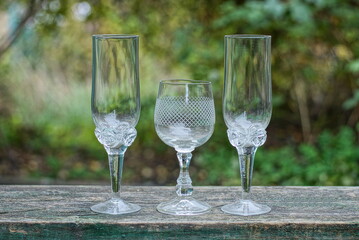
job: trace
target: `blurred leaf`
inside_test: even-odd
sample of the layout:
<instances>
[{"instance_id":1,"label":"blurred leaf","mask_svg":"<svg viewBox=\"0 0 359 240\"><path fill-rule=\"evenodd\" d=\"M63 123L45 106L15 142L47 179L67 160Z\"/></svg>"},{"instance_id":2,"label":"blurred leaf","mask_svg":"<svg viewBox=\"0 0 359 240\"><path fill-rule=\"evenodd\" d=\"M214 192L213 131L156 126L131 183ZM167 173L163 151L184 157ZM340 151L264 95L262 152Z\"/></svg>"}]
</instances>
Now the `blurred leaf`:
<instances>
[{"instance_id":1,"label":"blurred leaf","mask_svg":"<svg viewBox=\"0 0 359 240\"><path fill-rule=\"evenodd\" d=\"M351 61L348 66L349 71L353 72L354 73L359 73L359 59L358 59Z\"/></svg>"}]
</instances>

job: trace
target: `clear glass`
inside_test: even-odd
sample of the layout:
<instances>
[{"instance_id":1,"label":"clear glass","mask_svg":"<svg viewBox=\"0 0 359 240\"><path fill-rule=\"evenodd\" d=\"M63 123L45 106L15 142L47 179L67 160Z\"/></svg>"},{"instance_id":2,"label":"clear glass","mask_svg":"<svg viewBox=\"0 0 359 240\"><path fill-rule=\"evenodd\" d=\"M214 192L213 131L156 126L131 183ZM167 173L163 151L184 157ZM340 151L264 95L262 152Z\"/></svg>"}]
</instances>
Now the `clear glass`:
<instances>
[{"instance_id":1,"label":"clear glass","mask_svg":"<svg viewBox=\"0 0 359 240\"><path fill-rule=\"evenodd\" d=\"M116 215L135 212L141 210L138 205L126 202L120 198L120 192L124 155L127 149L132 143L136 137L137 133L135 127L139 119L140 113L140 96L138 56L138 36L134 35L94 35L92 38L93 42L92 91L91 102L92 116L96 127L95 134L100 143L103 145L108 155L112 192L111 198L107 201L92 206L91 210L95 212Z\"/></svg>"},{"instance_id":2,"label":"clear glass","mask_svg":"<svg viewBox=\"0 0 359 240\"><path fill-rule=\"evenodd\" d=\"M234 203L222 207L221 210L227 213L245 216L263 214L271 211L270 207L255 202L250 199L250 191L254 161L255 154L258 147L264 144L267 136L265 130L270 121L272 110L271 68L271 36L263 35L225 35L225 71L223 103L223 112L225 122L228 128L227 132L230 143L237 149L239 158L242 192L242 199Z\"/></svg>"},{"instance_id":3,"label":"clear glass","mask_svg":"<svg viewBox=\"0 0 359 240\"><path fill-rule=\"evenodd\" d=\"M193 189L192 183L188 170L192 156L191 151L205 143L211 136L214 130L215 118L215 111L211 83L205 81L183 80L165 80L160 82L158 96L156 102L154 118L156 131L161 140L168 145L176 149L180 168L180 172L177 181L176 189L177 197L170 201L161 203L157 207L158 211L166 214L179 215L195 215L205 213L209 211L211 207L206 203L197 200L192 197Z\"/></svg>"}]
</instances>

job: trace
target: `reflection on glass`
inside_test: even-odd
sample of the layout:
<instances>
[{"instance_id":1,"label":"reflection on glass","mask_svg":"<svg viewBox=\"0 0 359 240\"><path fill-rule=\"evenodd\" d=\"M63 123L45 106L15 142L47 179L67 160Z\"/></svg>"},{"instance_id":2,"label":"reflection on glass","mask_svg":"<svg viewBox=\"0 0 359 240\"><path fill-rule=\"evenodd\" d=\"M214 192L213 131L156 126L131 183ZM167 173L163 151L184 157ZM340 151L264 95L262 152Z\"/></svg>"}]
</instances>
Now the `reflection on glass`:
<instances>
[{"instance_id":1,"label":"reflection on glass","mask_svg":"<svg viewBox=\"0 0 359 240\"><path fill-rule=\"evenodd\" d=\"M270 61L271 55L270 49L271 37L263 35L227 35L225 38L225 79L223 101L223 112L225 122L228 128L227 132L230 143L237 149L239 158L242 192L242 199L234 203L226 205L221 208L224 212L243 216L263 214L272 210L267 206L250 200L250 192L254 159L257 148L265 143L267 135L265 130L270 121L272 110L271 67Z\"/></svg>"},{"instance_id":2,"label":"reflection on glass","mask_svg":"<svg viewBox=\"0 0 359 240\"><path fill-rule=\"evenodd\" d=\"M93 70L92 93L91 101L92 115L96 127L95 132L96 137L106 150L108 155L111 181L112 191L111 198L107 201L92 206L91 210L100 213L116 215L135 212L141 210L138 205L126 202L120 198L120 190L124 156L127 149L135 139L137 134L135 127L139 119L140 113L140 98L138 64L138 36L134 35L93 35Z\"/></svg>"}]
</instances>

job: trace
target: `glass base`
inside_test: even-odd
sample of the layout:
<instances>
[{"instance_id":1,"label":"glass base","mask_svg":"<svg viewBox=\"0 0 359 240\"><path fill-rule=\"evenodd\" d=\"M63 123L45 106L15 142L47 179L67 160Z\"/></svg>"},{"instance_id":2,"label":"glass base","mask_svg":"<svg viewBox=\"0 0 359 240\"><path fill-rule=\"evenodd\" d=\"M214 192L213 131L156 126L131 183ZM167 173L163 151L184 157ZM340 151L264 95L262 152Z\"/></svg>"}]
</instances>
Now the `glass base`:
<instances>
[{"instance_id":1,"label":"glass base","mask_svg":"<svg viewBox=\"0 0 359 240\"><path fill-rule=\"evenodd\" d=\"M265 205L256 203L250 200L241 200L234 203L223 206L221 209L223 212L236 215L246 216L259 215L267 213L271 211L271 208Z\"/></svg>"},{"instance_id":2,"label":"glass base","mask_svg":"<svg viewBox=\"0 0 359 240\"><path fill-rule=\"evenodd\" d=\"M206 213L210 211L211 207L211 206L206 203L197 200L191 197L186 197L184 198L176 198L168 202L164 202L158 205L157 208L158 211L165 214L176 215L197 215Z\"/></svg>"},{"instance_id":3,"label":"glass base","mask_svg":"<svg viewBox=\"0 0 359 240\"><path fill-rule=\"evenodd\" d=\"M121 199L116 198L112 198L107 201L97 204L91 207L91 210L98 213L108 214L115 215L127 214L139 211L141 207L135 204L129 203L126 202Z\"/></svg>"}]
</instances>

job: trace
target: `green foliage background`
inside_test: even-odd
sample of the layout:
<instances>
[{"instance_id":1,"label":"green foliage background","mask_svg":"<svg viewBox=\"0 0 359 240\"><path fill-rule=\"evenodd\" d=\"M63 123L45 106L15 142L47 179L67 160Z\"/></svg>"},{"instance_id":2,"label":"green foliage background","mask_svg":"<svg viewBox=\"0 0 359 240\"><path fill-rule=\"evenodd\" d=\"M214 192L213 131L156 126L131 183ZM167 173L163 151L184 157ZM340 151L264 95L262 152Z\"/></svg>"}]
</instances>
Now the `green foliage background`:
<instances>
[{"instance_id":1,"label":"green foliage background","mask_svg":"<svg viewBox=\"0 0 359 240\"><path fill-rule=\"evenodd\" d=\"M91 70L91 35L101 33L123 33L140 35L140 69L142 110L140 121L137 127L138 136L125 157L124 184L164 184L173 185L178 174L178 168L174 150L162 143L155 133L153 122L153 112L158 83L161 79L174 78L187 78L211 81L214 86L217 116L215 132L209 141L195 151L191 171L195 185L236 185L240 183L236 151L228 142L221 111L221 98L223 83L223 38L225 34L247 33L272 35L273 116L268 129L268 139L265 145L259 149L256 158L254 180L254 185L359 185L359 150L358 145L359 123L359 2L354 0L266 0L260 1L178 0L89 0L85 1L67 0L42 0L34 17L9 51L0 56L0 181L6 182L8 177L26 181L57 182L81 182L108 181L108 175L106 153L94 136L90 108ZM5 0L0 3L0 20L9 26L9 32L15 25L30 2ZM89 6L91 11L81 15L81 10Z\"/></svg>"}]
</instances>

